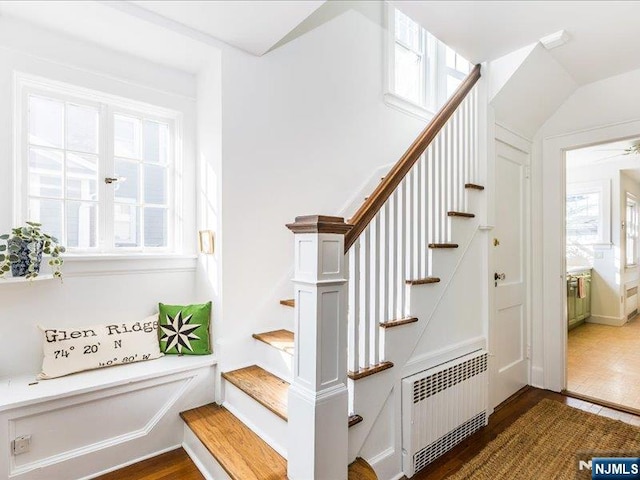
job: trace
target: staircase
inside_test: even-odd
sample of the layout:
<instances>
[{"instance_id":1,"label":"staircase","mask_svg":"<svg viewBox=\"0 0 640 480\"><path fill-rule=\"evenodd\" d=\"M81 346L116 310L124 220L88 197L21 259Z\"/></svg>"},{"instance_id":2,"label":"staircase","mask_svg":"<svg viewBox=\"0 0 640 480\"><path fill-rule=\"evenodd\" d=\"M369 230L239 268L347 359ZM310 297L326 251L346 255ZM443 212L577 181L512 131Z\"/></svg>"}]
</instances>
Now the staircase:
<instances>
[{"instance_id":1,"label":"staircase","mask_svg":"<svg viewBox=\"0 0 640 480\"><path fill-rule=\"evenodd\" d=\"M269 361L222 373L224 405L207 405L181 414L187 428L200 443L192 449L205 449L228 479L338 479L347 476L351 479L377 479L372 467L358 457L367 437L400 378L400 368L406 364L461 263L479 227L474 207L482 202L474 197L482 194L477 147L477 94L474 86L481 75L478 65L349 221L329 216L298 217L289 227L296 236L294 298L280 301L282 308L292 309L296 333L285 329L254 333L255 348L267 349L264 359L278 357L277 369Z\"/></svg>"}]
</instances>

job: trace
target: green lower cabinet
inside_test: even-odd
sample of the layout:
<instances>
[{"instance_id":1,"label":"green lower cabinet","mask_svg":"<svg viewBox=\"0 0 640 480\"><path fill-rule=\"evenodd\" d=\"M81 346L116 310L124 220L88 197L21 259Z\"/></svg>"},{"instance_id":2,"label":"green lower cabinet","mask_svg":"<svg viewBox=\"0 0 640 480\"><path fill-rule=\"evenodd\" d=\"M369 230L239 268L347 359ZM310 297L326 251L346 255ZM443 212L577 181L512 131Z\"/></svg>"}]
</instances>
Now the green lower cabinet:
<instances>
[{"instance_id":1,"label":"green lower cabinet","mask_svg":"<svg viewBox=\"0 0 640 480\"><path fill-rule=\"evenodd\" d=\"M591 272L587 273L582 273L575 275L567 275L567 303L568 327L572 328L583 322L587 318L591 315ZM585 297L581 298L578 297L578 284L579 278L584 278Z\"/></svg>"},{"instance_id":2,"label":"green lower cabinet","mask_svg":"<svg viewBox=\"0 0 640 480\"><path fill-rule=\"evenodd\" d=\"M567 285L567 300L568 320L568 324L570 328L576 321L576 298L577 282L569 277L568 276Z\"/></svg>"}]
</instances>

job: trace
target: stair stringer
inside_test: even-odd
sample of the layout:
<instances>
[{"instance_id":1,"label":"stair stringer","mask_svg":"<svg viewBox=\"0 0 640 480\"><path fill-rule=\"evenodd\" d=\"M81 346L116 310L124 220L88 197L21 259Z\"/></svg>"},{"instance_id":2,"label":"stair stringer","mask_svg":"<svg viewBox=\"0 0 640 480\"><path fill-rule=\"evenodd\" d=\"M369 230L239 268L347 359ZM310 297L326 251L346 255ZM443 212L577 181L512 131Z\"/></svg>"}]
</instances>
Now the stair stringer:
<instances>
[{"instance_id":1,"label":"stair stringer","mask_svg":"<svg viewBox=\"0 0 640 480\"><path fill-rule=\"evenodd\" d=\"M400 385L404 367L411 358L422 337L463 261L478 231L479 219L465 219L450 217L449 224L452 240L460 245L458 249L436 250L431 251L433 275L440 277L441 281L437 284L406 286L409 299L409 308L408 315L419 317L419 322L382 332L384 340L384 359L394 363L394 367L374 375L355 381L350 379L348 387L353 397L354 409L364 418L362 423L349 430L349 461L353 461L358 456L378 417L380 412L393 388Z\"/></svg>"}]
</instances>

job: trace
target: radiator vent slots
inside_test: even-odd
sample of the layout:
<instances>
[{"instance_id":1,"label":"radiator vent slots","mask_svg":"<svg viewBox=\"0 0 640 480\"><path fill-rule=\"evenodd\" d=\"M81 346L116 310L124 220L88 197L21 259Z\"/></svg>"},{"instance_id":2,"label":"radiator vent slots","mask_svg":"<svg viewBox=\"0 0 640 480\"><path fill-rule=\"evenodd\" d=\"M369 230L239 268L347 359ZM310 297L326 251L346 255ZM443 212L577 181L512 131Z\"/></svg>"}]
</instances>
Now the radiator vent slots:
<instances>
[{"instance_id":1,"label":"radiator vent slots","mask_svg":"<svg viewBox=\"0 0 640 480\"><path fill-rule=\"evenodd\" d=\"M488 378L487 373L487 352L480 350L403 379L402 384L403 467L405 476L410 477L479 429L486 425L487 415Z\"/></svg>"},{"instance_id":2,"label":"radiator vent slots","mask_svg":"<svg viewBox=\"0 0 640 480\"><path fill-rule=\"evenodd\" d=\"M414 382L413 393L413 402L417 403L457 384L486 371L487 367L487 355L483 355L471 359L465 362L451 367Z\"/></svg>"},{"instance_id":3,"label":"radiator vent slots","mask_svg":"<svg viewBox=\"0 0 640 480\"><path fill-rule=\"evenodd\" d=\"M422 449L414 455L413 461L414 467L414 471L417 472L422 469L466 438L474 433L481 428L486 425L486 412L482 412L456 428L430 445Z\"/></svg>"}]
</instances>

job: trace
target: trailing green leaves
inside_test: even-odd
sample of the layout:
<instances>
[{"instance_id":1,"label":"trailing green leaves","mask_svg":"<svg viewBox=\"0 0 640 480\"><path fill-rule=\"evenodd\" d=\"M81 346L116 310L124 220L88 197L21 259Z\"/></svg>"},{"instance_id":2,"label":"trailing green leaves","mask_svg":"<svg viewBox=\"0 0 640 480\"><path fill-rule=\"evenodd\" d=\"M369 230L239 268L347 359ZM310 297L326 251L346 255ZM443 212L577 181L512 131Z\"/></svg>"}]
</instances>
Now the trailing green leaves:
<instances>
[{"instance_id":1,"label":"trailing green leaves","mask_svg":"<svg viewBox=\"0 0 640 480\"><path fill-rule=\"evenodd\" d=\"M24 255L28 260L25 278L30 279L36 278L39 274L39 265L43 254L50 256L48 262L55 278L62 278L62 269L63 261L60 257L66 250L55 237L41 231L41 224L36 222L25 222L25 226L13 228L10 234L0 235L0 240L6 243L0 245L0 255L0 278L11 270L11 265L20 262L20 253L22 248L26 248Z\"/></svg>"}]
</instances>

